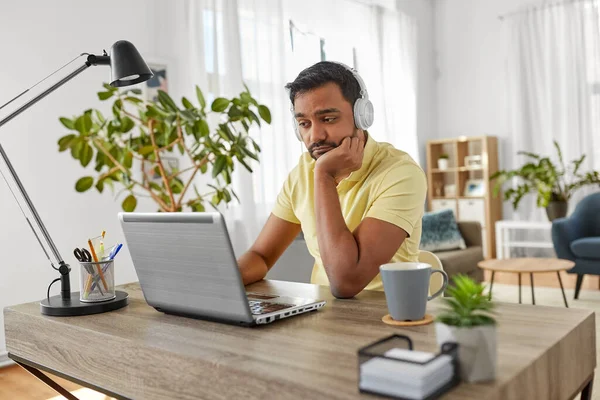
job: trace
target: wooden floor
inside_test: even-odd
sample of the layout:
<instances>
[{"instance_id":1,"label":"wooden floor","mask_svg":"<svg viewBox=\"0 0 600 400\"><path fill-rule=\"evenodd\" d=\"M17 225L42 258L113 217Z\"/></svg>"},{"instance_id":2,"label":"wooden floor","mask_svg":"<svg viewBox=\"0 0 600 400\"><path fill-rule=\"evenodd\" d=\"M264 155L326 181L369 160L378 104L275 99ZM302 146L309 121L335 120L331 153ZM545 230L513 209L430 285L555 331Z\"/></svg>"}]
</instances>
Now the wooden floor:
<instances>
[{"instance_id":1,"label":"wooden floor","mask_svg":"<svg viewBox=\"0 0 600 400\"><path fill-rule=\"evenodd\" d=\"M39 400L58 400L64 398L31 375L19 366L12 366L5 368L0 368L0 399ZM51 376L54 380L71 392L81 400L108 400L112 398L86 388L82 388L75 384L57 377ZM541 273L534 275L534 287L560 287L555 273ZM517 285L519 280L516 273L496 273L494 283L499 283ZM587 275L584 279L582 289L599 290L600 281L599 277ZM565 288L573 289L575 287L576 275L561 273L561 277ZM522 285L529 287L530 283L528 274L522 274ZM492 274L485 270L485 279L488 285Z\"/></svg>"},{"instance_id":2,"label":"wooden floor","mask_svg":"<svg viewBox=\"0 0 600 400\"><path fill-rule=\"evenodd\" d=\"M43 383L19 366L14 365L6 368L0 368L0 399L39 400L55 400L64 399L64 397L59 395ZM48 374L53 380L73 394L80 400L111 400L112 398L86 388L84 388L68 381Z\"/></svg>"}]
</instances>

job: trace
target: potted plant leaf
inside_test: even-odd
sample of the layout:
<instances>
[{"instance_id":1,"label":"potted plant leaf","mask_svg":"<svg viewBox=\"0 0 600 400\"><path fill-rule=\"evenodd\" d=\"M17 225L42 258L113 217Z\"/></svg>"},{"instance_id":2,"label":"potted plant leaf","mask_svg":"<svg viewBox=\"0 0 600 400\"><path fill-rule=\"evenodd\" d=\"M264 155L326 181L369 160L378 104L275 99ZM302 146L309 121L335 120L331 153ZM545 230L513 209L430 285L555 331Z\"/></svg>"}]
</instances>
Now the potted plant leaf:
<instances>
[{"instance_id":1,"label":"potted plant leaf","mask_svg":"<svg viewBox=\"0 0 600 400\"><path fill-rule=\"evenodd\" d=\"M550 158L533 153L521 151L517 154L527 156L530 160L520 168L513 170L501 170L491 176L489 180L496 180L493 195L497 196L503 185L515 178L519 179L516 187L511 187L504 192L504 201L512 201L512 206L516 210L523 197L530 193L535 193L537 197L537 206L545 208L549 220L565 217L568 210L568 202L576 191L580 188L587 185L600 185L600 173L594 170L584 173L579 172L586 157L585 154L571 162L569 166L565 165L560 147L556 141L554 142L558 157L558 164L554 163Z\"/></svg>"},{"instance_id":2,"label":"potted plant leaf","mask_svg":"<svg viewBox=\"0 0 600 400\"><path fill-rule=\"evenodd\" d=\"M123 195L122 208L126 211L134 211L140 197L148 197L155 202L159 211L168 212L185 211L204 211L207 205L216 206L222 202L227 203L238 197L231 187L231 178L235 167L239 165L252 172L251 161L257 161L261 149L249 134L250 129L255 125L260 127L262 121L271 123L270 110L252 97L247 87L238 97L228 98L218 97L208 106L200 88L196 87L197 104L184 97L179 105L164 91L158 90L158 101L152 102L142 99L140 89L122 91L104 83L104 90L98 93L99 99L105 101L112 100L110 115L105 115L98 109L89 109L71 118L61 117L60 121L71 132L58 140L59 152L68 151L85 168L92 162L96 176L85 175L76 182L75 189L79 192L85 192L94 186L99 193L118 184L122 189L116 195ZM202 193L195 183L195 178L202 174L210 174L211 178L207 191ZM178 167L179 159L185 164L183 169Z\"/></svg>"},{"instance_id":3,"label":"potted plant leaf","mask_svg":"<svg viewBox=\"0 0 600 400\"><path fill-rule=\"evenodd\" d=\"M446 153L442 153L438 158L437 162L438 164L438 169L442 170L446 170L448 167L449 159L449 155Z\"/></svg>"},{"instance_id":4,"label":"potted plant leaf","mask_svg":"<svg viewBox=\"0 0 600 400\"><path fill-rule=\"evenodd\" d=\"M485 287L463 274L457 274L452 279L452 283L446 291L447 297L443 298L447 308L444 312L437 316L435 325L437 342L440 346L446 342L455 342L459 344L458 348L460 365L461 379L470 382L494 380L496 371L496 321L492 316L494 305L483 292Z\"/></svg>"}]
</instances>

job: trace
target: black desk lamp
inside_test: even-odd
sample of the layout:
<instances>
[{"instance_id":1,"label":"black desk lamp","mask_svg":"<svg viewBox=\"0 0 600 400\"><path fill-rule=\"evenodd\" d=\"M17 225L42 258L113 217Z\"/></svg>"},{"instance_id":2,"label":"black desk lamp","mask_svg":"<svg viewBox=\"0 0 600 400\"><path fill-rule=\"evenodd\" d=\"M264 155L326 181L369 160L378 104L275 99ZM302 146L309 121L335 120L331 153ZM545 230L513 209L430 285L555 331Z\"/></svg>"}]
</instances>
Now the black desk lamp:
<instances>
[{"instance_id":1,"label":"black desk lamp","mask_svg":"<svg viewBox=\"0 0 600 400\"><path fill-rule=\"evenodd\" d=\"M41 313L45 315L58 316L71 316L92 314L115 310L128 305L128 293L121 291L116 291L116 297L111 300L94 303L85 303L79 301L79 292L71 293L69 274L71 270L62 258L6 154L2 146L0 144L0 155L6 164L10 174L14 180L44 239L58 264L58 268L53 264L47 251L32 225L30 220L25 216L29 225L33 231L53 268L60 273L60 278L55 279L50 285L59 280L61 281L61 295L49 297L49 286L47 298L41 301ZM83 65L0 121L0 127L67 82L92 65L111 65L111 86L116 87L128 86L148 80L153 74L133 44L127 41L118 41L110 48L110 54L96 55L87 55L87 59ZM26 93L29 89L3 105L0 109L4 107Z\"/></svg>"}]
</instances>

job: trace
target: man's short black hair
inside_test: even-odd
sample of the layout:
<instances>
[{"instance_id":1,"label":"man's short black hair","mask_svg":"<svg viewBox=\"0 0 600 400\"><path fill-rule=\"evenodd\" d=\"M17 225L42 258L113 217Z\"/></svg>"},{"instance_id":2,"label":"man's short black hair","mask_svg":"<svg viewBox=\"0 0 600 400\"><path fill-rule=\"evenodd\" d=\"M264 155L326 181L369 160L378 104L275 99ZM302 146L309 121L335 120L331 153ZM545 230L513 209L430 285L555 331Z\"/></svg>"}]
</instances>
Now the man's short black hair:
<instances>
[{"instance_id":1,"label":"man's short black hair","mask_svg":"<svg viewBox=\"0 0 600 400\"><path fill-rule=\"evenodd\" d=\"M353 73L343 66L335 62L323 61L315 64L301 71L294 81L286 84L285 88L289 90L289 94L292 105L294 105L296 96L320 87L330 82L335 82L340 88L343 96L352 106L360 96L360 86Z\"/></svg>"}]
</instances>

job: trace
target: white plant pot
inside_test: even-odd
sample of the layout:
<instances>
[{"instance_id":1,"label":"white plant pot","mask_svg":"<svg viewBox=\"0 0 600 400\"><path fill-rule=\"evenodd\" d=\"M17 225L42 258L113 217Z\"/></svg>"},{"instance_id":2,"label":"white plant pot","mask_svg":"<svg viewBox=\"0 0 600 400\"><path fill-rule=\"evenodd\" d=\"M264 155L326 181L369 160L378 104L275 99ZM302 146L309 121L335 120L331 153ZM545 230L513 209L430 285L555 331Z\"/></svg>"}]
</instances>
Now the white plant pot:
<instances>
[{"instance_id":1,"label":"white plant pot","mask_svg":"<svg viewBox=\"0 0 600 400\"><path fill-rule=\"evenodd\" d=\"M443 324L438 322L435 326L436 332L437 342L439 346L446 342L455 342L459 345L458 349L460 366L461 379L468 382L477 382L494 380L496 375L496 325L481 326L472 328L460 328Z\"/></svg>"},{"instance_id":2,"label":"white plant pot","mask_svg":"<svg viewBox=\"0 0 600 400\"><path fill-rule=\"evenodd\" d=\"M437 160L438 164L438 169L443 170L449 169L448 168L448 159L439 159Z\"/></svg>"}]
</instances>

